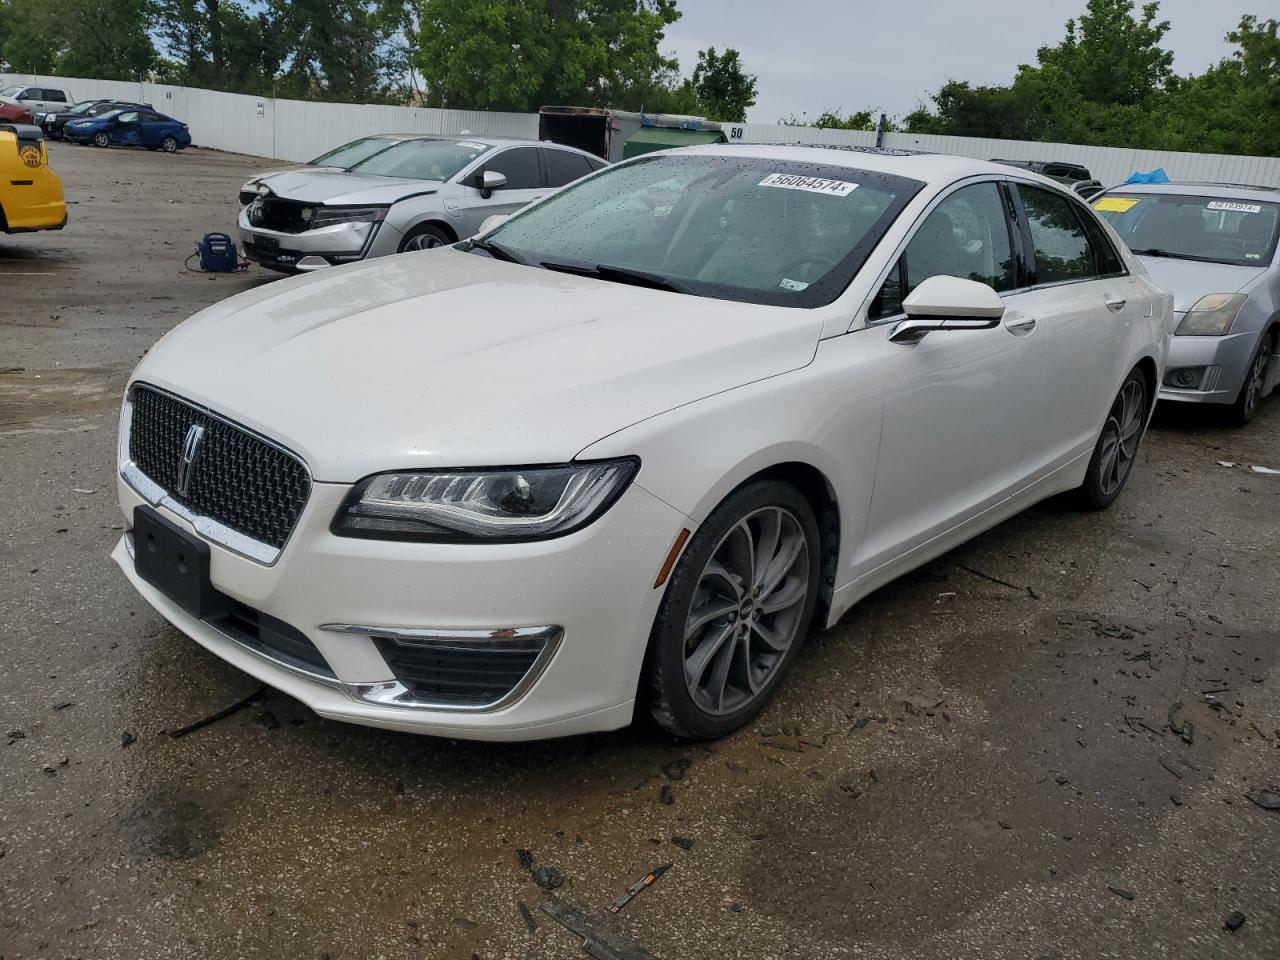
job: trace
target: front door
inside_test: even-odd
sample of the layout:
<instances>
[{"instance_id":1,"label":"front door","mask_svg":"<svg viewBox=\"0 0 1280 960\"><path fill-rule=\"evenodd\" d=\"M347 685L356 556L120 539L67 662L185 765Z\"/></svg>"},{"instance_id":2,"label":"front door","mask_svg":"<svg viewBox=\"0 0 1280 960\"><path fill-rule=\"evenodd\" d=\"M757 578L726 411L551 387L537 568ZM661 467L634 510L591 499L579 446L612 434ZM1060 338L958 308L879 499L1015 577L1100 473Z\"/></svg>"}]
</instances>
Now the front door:
<instances>
[{"instance_id":1,"label":"front door","mask_svg":"<svg viewBox=\"0 0 1280 960\"><path fill-rule=\"evenodd\" d=\"M1036 321L1033 296L1024 289L1005 196L996 180L965 185L946 196L923 221L871 306L869 329L856 334L877 351L884 380L882 437L868 521L855 570L864 575L929 543L1008 498L1025 477L1028 434L1036 428L1028 403L1039 391L1045 360L1045 341ZM901 299L928 277L946 274L987 283L1000 293L1007 309L1000 325L987 330L934 331L915 344L896 344L888 338L902 316Z\"/></svg>"},{"instance_id":2,"label":"front door","mask_svg":"<svg viewBox=\"0 0 1280 960\"><path fill-rule=\"evenodd\" d=\"M119 115L112 124L109 135L112 142L124 145L138 145L140 141L141 129L140 115L138 111L131 111Z\"/></svg>"},{"instance_id":3,"label":"front door","mask_svg":"<svg viewBox=\"0 0 1280 960\"><path fill-rule=\"evenodd\" d=\"M498 215L510 215L546 193L539 147L514 147L491 155L465 178L466 196L448 203L457 205L448 212L458 221L458 236L463 237L473 236L487 217ZM506 185L494 191L486 199L478 185L485 171L499 172L507 178Z\"/></svg>"}]
</instances>

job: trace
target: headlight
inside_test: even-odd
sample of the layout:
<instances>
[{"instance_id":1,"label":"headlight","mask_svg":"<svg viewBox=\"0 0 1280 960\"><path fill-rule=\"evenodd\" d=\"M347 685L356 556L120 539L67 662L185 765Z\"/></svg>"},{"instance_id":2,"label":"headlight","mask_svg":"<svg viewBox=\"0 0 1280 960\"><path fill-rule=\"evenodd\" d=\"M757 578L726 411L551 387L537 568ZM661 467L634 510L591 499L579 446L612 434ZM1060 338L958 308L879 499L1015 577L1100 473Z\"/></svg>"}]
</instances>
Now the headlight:
<instances>
[{"instance_id":1,"label":"headlight","mask_svg":"<svg viewBox=\"0 0 1280 960\"><path fill-rule=\"evenodd\" d=\"M639 467L637 459L494 470L409 472L376 475L359 483L331 525L336 535L377 539L402 539L441 542L501 542L537 540L565 535L594 521L621 495Z\"/></svg>"},{"instance_id":2,"label":"headlight","mask_svg":"<svg viewBox=\"0 0 1280 960\"><path fill-rule=\"evenodd\" d=\"M345 207L315 207L308 223L308 229L347 223L370 223L383 221L387 213L387 209L383 207L367 207L363 208ZM303 219L307 221L306 208L302 212Z\"/></svg>"},{"instance_id":3,"label":"headlight","mask_svg":"<svg viewBox=\"0 0 1280 960\"><path fill-rule=\"evenodd\" d=\"M1243 294L1210 294L1203 297L1193 305L1175 331L1175 335L1184 336L1223 336L1228 334L1236 317L1249 298Z\"/></svg>"}]
</instances>

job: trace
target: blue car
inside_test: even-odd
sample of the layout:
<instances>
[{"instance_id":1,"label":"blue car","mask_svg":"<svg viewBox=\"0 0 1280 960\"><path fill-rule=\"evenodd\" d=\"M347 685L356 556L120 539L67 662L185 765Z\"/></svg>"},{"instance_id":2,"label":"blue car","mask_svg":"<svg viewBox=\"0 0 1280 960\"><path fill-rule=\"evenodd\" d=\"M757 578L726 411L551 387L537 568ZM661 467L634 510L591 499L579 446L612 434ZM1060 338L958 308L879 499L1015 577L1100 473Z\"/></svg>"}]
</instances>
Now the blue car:
<instances>
[{"instance_id":1,"label":"blue car","mask_svg":"<svg viewBox=\"0 0 1280 960\"><path fill-rule=\"evenodd\" d=\"M112 110L99 116L69 122L63 128L64 138L73 142L98 146L139 146L154 150L174 152L191 144L191 137L187 124L148 109Z\"/></svg>"}]
</instances>

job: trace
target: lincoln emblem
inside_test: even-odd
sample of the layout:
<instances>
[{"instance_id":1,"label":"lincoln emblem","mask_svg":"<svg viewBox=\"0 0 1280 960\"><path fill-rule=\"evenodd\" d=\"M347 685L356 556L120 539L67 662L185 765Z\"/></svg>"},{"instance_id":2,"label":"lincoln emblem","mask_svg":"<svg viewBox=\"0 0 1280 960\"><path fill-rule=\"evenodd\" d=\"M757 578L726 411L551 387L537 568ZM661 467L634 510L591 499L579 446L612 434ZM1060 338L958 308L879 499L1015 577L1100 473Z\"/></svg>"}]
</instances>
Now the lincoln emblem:
<instances>
[{"instance_id":1,"label":"lincoln emblem","mask_svg":"<svg viewBox=\"0 0 1280 960\"><path fill-rule=\"evenodd\" d=\"M205 430L204 426L199 424L192 424L188 430L185 439L181 458L177 466L175 490L179 496L186 496L190 485L191 473Z\"/></svg>"}]
</instances>

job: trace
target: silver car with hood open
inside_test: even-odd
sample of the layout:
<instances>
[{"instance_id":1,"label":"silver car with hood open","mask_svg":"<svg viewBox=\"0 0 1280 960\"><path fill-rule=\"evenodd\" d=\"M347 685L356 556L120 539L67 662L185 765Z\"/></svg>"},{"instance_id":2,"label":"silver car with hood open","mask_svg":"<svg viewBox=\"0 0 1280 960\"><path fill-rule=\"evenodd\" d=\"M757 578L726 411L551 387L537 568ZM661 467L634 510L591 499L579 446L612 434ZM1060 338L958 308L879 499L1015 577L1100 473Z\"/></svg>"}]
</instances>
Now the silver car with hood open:
<instances>
[{"instance_id":1,"label":"silver car with hood open","mask_svg":"<svg viewBox=\"0 0 1280 960\"><path fill-rule=\"evenodd\" d=\"M395 142L345 170L306 168L278 172L251 180L240 195L239 236L245 256L261 265L287 272L314 270L367 258L444 245L474 235L488 217L509 214L608 164L581 150L550 143L482 137L417 136Z\"/></svg>"},{"instance_id":2,"label":"silver car with hood open","mask_svg":"<svg viewBox=\"0 0 1280 960\"><path fill-rule=\"evenodd\" d=\"M1107 219L1160 284L1175 293L1176 326L1159 395L1160 400L1222 405L1228 420L1240 426L1252 419L1260 403L1280 383L1280 256L1277 251L1280 228L1280 188L1213 183L1169 183L1120 186L1093 200L1094 208Z\"/></svg>"}]
</instances>

